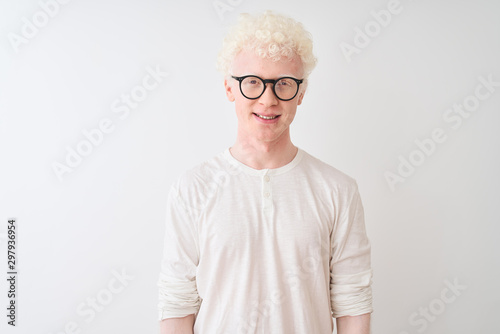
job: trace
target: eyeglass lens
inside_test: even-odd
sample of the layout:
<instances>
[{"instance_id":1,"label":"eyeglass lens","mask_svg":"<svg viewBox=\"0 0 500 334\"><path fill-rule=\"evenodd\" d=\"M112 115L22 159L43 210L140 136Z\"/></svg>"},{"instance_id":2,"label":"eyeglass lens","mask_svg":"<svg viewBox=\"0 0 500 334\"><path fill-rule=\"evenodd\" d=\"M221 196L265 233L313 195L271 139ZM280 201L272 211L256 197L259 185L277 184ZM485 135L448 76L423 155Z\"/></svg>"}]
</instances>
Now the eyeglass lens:
<instances>
[{"instance_id":1,"label":"eyeglass lens","mask_svg":"<svg viewBox=\"0 0 500 334\"><path fill-rule=\"evenodd\" d=\"M266 87L262 79L258 77L247 77L241 81L241 89L244 96L251 99L257 98L262 95ZM281 78L274 86L274 91L277 97L283 100L288 100L293 98L297 94L298 90L298 86L297 82L290 78Z\"/></svg>"}]
</instances>

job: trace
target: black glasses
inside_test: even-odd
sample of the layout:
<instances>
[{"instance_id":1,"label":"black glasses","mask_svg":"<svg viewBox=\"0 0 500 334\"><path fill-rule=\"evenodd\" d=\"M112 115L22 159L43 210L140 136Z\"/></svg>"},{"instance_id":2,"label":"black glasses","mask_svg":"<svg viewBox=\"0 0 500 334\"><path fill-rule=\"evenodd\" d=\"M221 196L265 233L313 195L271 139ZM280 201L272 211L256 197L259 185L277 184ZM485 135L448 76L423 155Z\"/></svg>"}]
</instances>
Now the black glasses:
<instances>
[{"instance_id":1,"label":"black glasses","mask_svg":"<svg viewBox=\"0 0 500 334\"><path fill-rule=\"evenodd\" d=\"M299 86L303 81L303 79L296 79L292 77L283 77L275 80L271 79L263 79L259 77L250 75L239 77L233 76L231 77L239 81L239 85L242 95L248 99L257 99L263 95L268 83L272 83L273 84L272 88L274 93L277 98L283 101L288 101L293 99L298 94Z\"/></svg>"}]
</instances>

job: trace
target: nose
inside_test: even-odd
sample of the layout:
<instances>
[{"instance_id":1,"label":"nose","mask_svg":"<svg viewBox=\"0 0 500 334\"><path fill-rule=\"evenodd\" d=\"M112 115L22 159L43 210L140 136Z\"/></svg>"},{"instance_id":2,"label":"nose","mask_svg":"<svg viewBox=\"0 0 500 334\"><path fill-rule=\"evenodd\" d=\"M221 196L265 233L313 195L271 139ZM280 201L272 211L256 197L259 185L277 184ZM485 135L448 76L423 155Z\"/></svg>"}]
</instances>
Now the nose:
<instances>
[{"instance_id":1,"label":"nose","mask_svg":"<svg viewBox=\"0 0 500 334\"><path fill-rule=\"evenodd\" d=\"M273 84L271 83L266 83L266 88L263 94L261 95L258 102L266 106L270 106L278 104L278 100L279 101L273 91Z\"/></svg>"}]
</instances>

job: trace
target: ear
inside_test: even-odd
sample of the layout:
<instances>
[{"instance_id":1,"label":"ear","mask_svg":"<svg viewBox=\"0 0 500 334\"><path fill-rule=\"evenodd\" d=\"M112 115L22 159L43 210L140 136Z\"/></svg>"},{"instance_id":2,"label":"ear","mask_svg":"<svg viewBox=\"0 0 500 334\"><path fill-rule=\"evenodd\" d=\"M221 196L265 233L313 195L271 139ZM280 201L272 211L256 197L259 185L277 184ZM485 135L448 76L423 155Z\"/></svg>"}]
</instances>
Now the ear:
<instances>
[{"instance_id":1,"label":"ear","mask_svg":"<svg viewBox=\"0 0 500 334\"><path fill-rule=\"evenodd\" d=\"M233 88L233 87L228 81L227 76L224 80L224 84L226 95L228 99L230 102L234 102L235 101L235 97L232 90Z\"/></svg>"},{"instance_id":2,"label":"ear","mask_svg":"<svg viewBox=\"0 0 500 334\"><path fill-rule=\"evenodd\" d=\"M305 92L306 91L301 89L301 91L299 93L297 104L297 105L301 105Z\"/></svg>"}]
</instances>

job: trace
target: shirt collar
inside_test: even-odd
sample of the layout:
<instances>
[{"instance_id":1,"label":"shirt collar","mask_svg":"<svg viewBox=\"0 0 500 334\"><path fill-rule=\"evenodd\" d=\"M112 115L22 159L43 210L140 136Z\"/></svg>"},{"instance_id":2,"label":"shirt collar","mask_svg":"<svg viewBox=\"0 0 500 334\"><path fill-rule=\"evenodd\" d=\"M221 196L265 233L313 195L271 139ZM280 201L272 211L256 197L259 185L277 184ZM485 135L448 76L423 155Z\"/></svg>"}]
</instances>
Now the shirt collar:
<instances>
[{"instance_id":1,"label":"shirt collar","mask_svg":"<svg viewBox=\"0 0 500 334\"><path fill-rule=\"evenodd\" d=\"M248 174L252 175L261 176L267 175L272 176L281 174L285 173L293 168L301 162L304 152L299 146L295 157L290 162L280 167L271 169L255 169L249 166L244 164L232 156L228 147L223 153L224 158L230 163L237 168Z\"/></svg>"}]
</instances>

